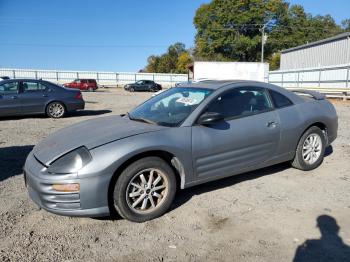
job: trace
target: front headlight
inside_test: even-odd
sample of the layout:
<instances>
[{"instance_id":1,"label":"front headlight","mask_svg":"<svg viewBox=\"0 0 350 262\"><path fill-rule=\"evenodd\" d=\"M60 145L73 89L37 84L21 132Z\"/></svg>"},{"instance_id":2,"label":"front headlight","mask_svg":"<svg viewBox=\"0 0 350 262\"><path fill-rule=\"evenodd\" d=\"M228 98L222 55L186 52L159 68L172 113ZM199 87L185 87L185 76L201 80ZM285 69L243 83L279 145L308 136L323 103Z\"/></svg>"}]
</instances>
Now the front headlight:
<instances>
[{"instance_id":1,"label":"front headlight","mask_svg":"<svg viewBox=\"0 0 350 262\"><path fill-rule=\"evenodd\" d=\"M92 158L87 148L83 147L80 147L70 152L51 163L48 169L48 173L63 174L76 173L90 162Z\"/></svg>"}]
</instances>

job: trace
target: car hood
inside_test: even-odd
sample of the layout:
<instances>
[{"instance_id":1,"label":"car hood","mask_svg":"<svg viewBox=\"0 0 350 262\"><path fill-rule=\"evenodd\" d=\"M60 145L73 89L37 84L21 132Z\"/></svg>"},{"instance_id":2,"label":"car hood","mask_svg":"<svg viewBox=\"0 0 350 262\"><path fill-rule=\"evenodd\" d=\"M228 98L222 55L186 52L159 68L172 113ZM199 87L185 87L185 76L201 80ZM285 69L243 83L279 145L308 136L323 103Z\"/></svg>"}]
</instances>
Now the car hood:
<instances>
[{"instance_id":1,"label":"car hood","mask_svg":"<svg viewBox=\"0 0 350 262\"><path fill-rule=\"evenodd\" d=\"M65 154L79 147L84 146L89 149L90 149L118 140L128 137L149 132L152 132L167 128L162 126L133 121L126 117L116 116L109 116L81 122L57 131L41 141L33 148L33 153L38 160L47 166L53 161Z\"/></svg>"}]
</instances>

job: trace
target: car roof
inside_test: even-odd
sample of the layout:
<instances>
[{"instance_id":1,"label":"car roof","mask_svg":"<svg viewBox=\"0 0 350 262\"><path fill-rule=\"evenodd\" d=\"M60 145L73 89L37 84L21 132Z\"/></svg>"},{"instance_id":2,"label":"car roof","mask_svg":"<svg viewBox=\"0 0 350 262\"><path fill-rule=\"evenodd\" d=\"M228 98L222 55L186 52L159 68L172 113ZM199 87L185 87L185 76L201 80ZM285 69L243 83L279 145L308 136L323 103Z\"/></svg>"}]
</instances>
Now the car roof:
<instances>
[{"instance_id":1,"label":"car roof","mask_svg":"<svg viewBox=\"0 0 350 262\"><path fill-rule=\"evenodd\" d=\"M265 88L267 88L271 90L276 91L282 94L288 98L294 103L301 103L306 101L296 94L282 87L272 84L258 81L244 80L206 80L204 81L177 86L180 87L205 88L206 89L217 90L221 88L229 86L235 84L237 84L237 88L242 86L250 88L249 87L249 86L254 87L259 86Z\"/></svg>"},{"instance_id":2,"label":"car roof","mask_svg":"<svg viewBox=\"0 0 350 262\"><path fill-rule=\"evenodd\" d=\"M243 80L205 80L203 81L186 84L183 84L178 87L187 87L202 88L211 89L215 90L228 85L235 84L267 84L262 82L257 81Z\"/></svg>"},{"instance_id":3,"label":"car roof","mask_svg":"<svg viewBox=\"0 0 350 262\"><path fill-rule=\"evenodd\" d=\"M49 81L44 80L40 79L26 78L10 78L12 79L8 79L2 80L0 82L3 83L13 82L16 81L16 82L23 81L35 81L42 82L48 84L52 84L56 85L55 84Z\"/></svg>"},{"instance_id":4,"label":"car roof","mask_svg":"<svg viewBox=\"0 0 350 262\"><path fill-rule=\"evenodd\" d=\"M12 78L4 80L5 81L45 81L41 79L22 78Z\"/></svg>"}]
</instances>

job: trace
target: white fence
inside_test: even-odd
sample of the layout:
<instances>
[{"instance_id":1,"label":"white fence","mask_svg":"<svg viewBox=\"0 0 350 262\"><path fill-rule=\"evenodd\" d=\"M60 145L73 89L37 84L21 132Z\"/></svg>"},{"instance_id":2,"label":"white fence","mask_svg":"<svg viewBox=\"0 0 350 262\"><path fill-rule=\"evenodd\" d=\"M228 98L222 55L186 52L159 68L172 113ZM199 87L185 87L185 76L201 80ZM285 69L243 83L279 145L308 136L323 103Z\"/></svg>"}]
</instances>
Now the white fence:
<instances>
[{"instance_id":1,"label":"white fence","mask_svg":"<svg viewBox=\"0 0 350 262\"><path fill-rule=\"evenodd\" d=\"M341 65L315 68L310 68L294 70L285 70L273 71L269 72L269 83L275 84L289 89L295 89L299 88L318 91L327 95L330 97L343 97L344 99L349 98L350 92L350 64Z\"/></svg>"},{"instance_id":2,"label":"white fence","mask_svg":"<svg viewBox=\"0 0 350 262\"><path fill-rule=\"evenodd\" d=\"M275 84L279 85L283 87L292 88L314 88L341 89L345 89L350 87L350 63L345 65L341 65L328 67L312 68L294 70L274 71L269 71L269 82Z\"/></svg>"},{"instance_id":3,"label":"white fence","mask_svg":"<svg viewBox=\"0 0 350 262\"><path fill-rule=\"evenodd\" d=\"M152 80L163 85L168 86L174 86L175 83L188 81L188 75L184 74L171 74L149 73L115 72L107 72L85 71L71 71L49 70L20 69L0 68L0 76L8 76L11 78L28 78L41 79L53 82L60 83L65 83L73 81L75 79L85 79L83 78L92 79L96 79L99 85L104 86L117 86L123 85L127 83L131 83L140 80Z\"/></svg>"}]
</instances>

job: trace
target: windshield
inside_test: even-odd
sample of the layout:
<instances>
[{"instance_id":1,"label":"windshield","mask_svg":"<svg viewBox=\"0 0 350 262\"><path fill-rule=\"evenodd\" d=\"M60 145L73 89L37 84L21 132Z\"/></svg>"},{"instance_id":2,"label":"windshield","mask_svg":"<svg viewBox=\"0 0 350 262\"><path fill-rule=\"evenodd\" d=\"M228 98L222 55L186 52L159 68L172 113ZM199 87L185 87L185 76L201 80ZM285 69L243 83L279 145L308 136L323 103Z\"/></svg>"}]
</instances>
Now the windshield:
<instances>
[{"instance_id":1,"label":"windshield","mask_svg":"<svg viewBox=\"0 0 350 262\"><path fill-rule=\"evenodd\" d=\"M171 127L179 126L190 114L212 91L207 89L195 88L178 87L172 88L165 92L161 93L142 104L129 113L129 118L132 120L141 121Z\"/></svg>"}]
</instances>

